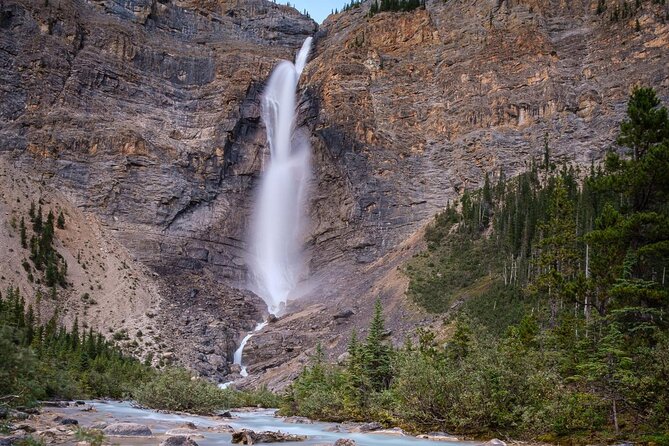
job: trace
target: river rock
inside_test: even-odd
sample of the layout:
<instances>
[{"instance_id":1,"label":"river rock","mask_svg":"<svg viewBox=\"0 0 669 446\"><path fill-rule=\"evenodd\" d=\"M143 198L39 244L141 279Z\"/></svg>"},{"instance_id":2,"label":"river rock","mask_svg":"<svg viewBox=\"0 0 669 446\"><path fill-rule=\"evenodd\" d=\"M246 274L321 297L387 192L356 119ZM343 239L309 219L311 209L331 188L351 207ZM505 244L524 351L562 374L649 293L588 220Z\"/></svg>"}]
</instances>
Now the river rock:
<instances>
[{"instance_id":1,"label":"river rock","mask_svg":"<svg viewBox=\"0 0 669 446\"><path fill-rule=\"evenodd\" d=\"M350 430L352 432L363 432L361 433L377 431L383 429L383 427L380 423L376 422L368 422L370 423L365 423L358 425Z\"/></svg>"},{"instance_id":2,"label":"river rock","mask_svg":"<svg viewBox=\"0 0 669 446\"><path fill-rule=\"evenodd\" d=\"M79 424L78 420L71 418L63 418L60 422L61 425L77 425Z\"/></svg>"},{"instance_id":3,"label":"river rock","mask_svg":"<svg viewBox=\"0 0 669 446\"><path fill-rule=\"evenodd\" d=\"M485 443L485 446L507 446L506 442L503 441L495 438L496 439L492 439Z\"/></svg>"},{"instance_id":4,"label":"river rock","mask_svg":"<svg viewBox=\"0 0 669 446\"><path fill-rule=\"evenodd\" d=\"M174 428L176 429L171 429L167 431L166 430L166 435L171 436L186 436L193 437L204 438L204 436L195 432L194 430L185 428Z\"/></svg>"},{"instance_id":5,"label":"river rock","mask_svg":"<svg viewBox=\"0 0 669 446\"><path fill-rule=\"evenodd\" d=\"M356 444L355 440L342 438L335 441L334 446L356 446Z\"/></svg>"},{"instance_id":6,"label":"river rock","mask_svg":"<svg viewBox=\"0 0 669 446\"><path fill-rule=\"evenodd\" d=\"M219 432L232 433L236 430L231 426L229 425L225 425L221 424L223 425L212 426L214 427L209 427L207 430L211 432Z\"/></svg>"},{"instance_id":7,"label":"river rock","mask_svg":"<svg viewBox=\"0 0 669 446\"><path fill-rule=\"evenodd\" d=\"M12 446L18 444L18 443L26 438L25 435L13 435L9 436L0 436L0 446Z\"/></svg>"},{"instance_id":8,"label":"river rock","mask_svg":"<svg viewBox=\"0 0 669 446\"><path fill-rule=\"evenodd\" d=\"M292 442L307 440L307 436L277 432L268 431L262 432L255 432L251 430L241 430L232 434L232 444L239 444L252 445L258 443Z\"/></svg>"},{"instance_id":9,"label":"river rock","mask_svg":"<svg viewBox=\"0 0 669 446\"><path fill-rule=\"evenodd\" d=\"M11 410L9 413L10 418L15 420L19 420L22 421L28 419L29 415L26 413L21 411L15 410Z\"/></svg>"},{"instance_id":10,"label":"river rock","mask_svg":"<svg viewBox=\"0 0 669 446\"><path fill-rule=\"evenodd\" d=\"M425 439L433 441L443 441L450 442L461 441L457 437L449 435L445 433L437 432L434 432L426 434L418 435L417 438Z\"/></svg>"},{"instance_id":11,"label":"river rock","mask_svg":"<svg viewBox=\"0 0 669 446\"><path fill-rule=\"evenodd\" d=\"M143 437L152 436L152 432L148 426L140 424L134 423L115 423L110 425L103 429L103 433L107 436L134 437Z\"/></svg>"},{"instance_id":12,"label":"river rock","mask_svg":"<svg viewBox=\"0 0 669 446\"><path fill-rule=\"evenodd\" d=\"M177 436L173 436L166 439L160 443L160 446L198 446L198 444L188 436L181 435Z\"/></svg>"},{"instance_id":13,"label":"river rock","mask_svg":"<svg viewBox=\"0 0 669 446\"><path fill-rule=\"evenodd\" d=\"M41 404L44 407L52 407L63 408L68 406L69 405L65 402L61 401L42 401Z\"/></svg>"},{"instance_id":14,"label":"river rock","mask_svg":"<svg viewBox=\"0 0 669 446\"><path fill-rule=\"evenodd\" d=\"M406 432L402 429L398 427L393 427L395 428L387 429L383 429L371 431L371 433L378 434L392 435L401 436L407 436Z\"/></svg>"},{"instance_id":15,"label":"river rock","mask_svg":"<svg viewBox=\"0 0 669 446\"><path fill-rule=\"evenodd\" d=\"M300 424L313 424L313 421L308 418L304 417L297 416L293 416L291 417L287 417L283 418L283 421L287 423Z\"/></svg>"}]
</instances>

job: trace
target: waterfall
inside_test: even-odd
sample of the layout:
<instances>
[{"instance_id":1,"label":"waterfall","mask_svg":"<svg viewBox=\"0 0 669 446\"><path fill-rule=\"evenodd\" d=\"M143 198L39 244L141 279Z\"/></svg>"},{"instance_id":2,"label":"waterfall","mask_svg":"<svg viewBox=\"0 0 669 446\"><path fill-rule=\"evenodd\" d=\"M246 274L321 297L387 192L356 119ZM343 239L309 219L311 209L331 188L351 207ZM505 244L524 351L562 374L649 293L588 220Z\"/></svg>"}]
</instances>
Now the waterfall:
<instances>
[{"instance_id":1,"label":"waterfall","mask_svg":"<svg viewBox=\"0 0 669 446\"><path fill-rule=\"evenodd\" d=\"M310 174L310 146L307 138L295 131L296 103L296 91L300 76L305 66L311 47L312 37L306 39L294 62L281 61L271 75L264 93L262 104L262 117L266 127L270 153L270 158L266 169L263 173L255 211L251 237L252 257L251 266L255 281L256 290L266 303L270 313L279 314L283 312L287 301L299 282L304 270L302 251L302 232L305 221L306 190Z\"/></svg>"},{"instance_id":2,"label":"waterfall","mask_svg":"<svg viewBox=\"0 0 669 446\"><path fill-rule=\"evenodd\" d=\"M254 212L251 239L252 254L251 267L255 280L255 288L266 304L271 315L282 313L290 293L295 290L303 272L302 245L302 232L305 216L306 191L310 173L310 146L307 138L295 132L296 92L300 76L306 64L311 47L312 38L308 37L305 41L294 62L281 61L271 75L263 96L262 107L262 117L267 129L267 135L270 151L270 159L262 177L257 203ZM234 354L234 363L241 366L241 377L248 377L247 369L242 360L244 348L253 335L267 325L266 321L257 325L255 329L247 334ZM228 388L234 381L219 384L221 388Z\"/></svg>"}]
</instances>

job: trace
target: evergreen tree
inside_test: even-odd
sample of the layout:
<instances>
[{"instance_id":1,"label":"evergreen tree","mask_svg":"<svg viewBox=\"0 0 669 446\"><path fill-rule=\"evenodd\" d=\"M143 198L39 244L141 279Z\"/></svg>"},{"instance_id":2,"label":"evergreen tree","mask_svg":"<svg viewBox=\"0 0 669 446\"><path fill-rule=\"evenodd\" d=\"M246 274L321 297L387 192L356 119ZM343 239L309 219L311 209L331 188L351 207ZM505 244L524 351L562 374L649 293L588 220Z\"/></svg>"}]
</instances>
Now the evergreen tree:
<instances>
[{"instance_id":1,"label":"evergreen tree","mask_svg":"<svg viewBox=\"0 0 669 446\"><path fill-rule=\"evenodd\" d=\"M633 91L627 106L627 118L621 123L618 143L632 150L632 159L636 161L642 158L648 151L653 146L669 139L669 117L666 107L660 107L660 101L652 88L644 87L637 87Z\"/></svg>"},{"instance_id":2,"label":"evergreen tree","mask_svg":"<svg viewBox=\"0 0 669 446\"><path fill-rule=\"evenodd\" d=\"M65 227L65 218L63 213L62 210L59 213L57 221L57 228L62 229L66 228Z\"/></svg>"},{"instance_id":3,"label":"evergreen tree","mask_svg":"<svg viewBox=\"0 0 669 446\"><path fill-rule=\"evenodd\" d=\"M23 217L21 217L20 224L20 237L21 245L25 250L27 247L27 239L25 221Z\"/></svg>"},{"instance_id":4,"label":"evergreen tree","mask_svg":"<svg viewBox=\"0 0 669 446\"><path fill-rule=\"evenodd\" d=\"M378 390L382 390L388 388L391 378L390 359L391 355L390 348L384 343L383 339L385 335L385 325L383 317L381 301L377 299L373 318L370 325L369 331L364 348L364 364L365 372L373 389Z\"/></svg>"},{"instance_id":5,"label":"evergreen tree","mask_svg":"<svg viewBox=\"0 0 669 446\"><path fill-rule=\"evenodd\" d=\"M43 222L42 209L41 204L38 209L37 213L33 219L33 229L36 234L40 234L42 230Z\"/></svg>"}]
</instances>

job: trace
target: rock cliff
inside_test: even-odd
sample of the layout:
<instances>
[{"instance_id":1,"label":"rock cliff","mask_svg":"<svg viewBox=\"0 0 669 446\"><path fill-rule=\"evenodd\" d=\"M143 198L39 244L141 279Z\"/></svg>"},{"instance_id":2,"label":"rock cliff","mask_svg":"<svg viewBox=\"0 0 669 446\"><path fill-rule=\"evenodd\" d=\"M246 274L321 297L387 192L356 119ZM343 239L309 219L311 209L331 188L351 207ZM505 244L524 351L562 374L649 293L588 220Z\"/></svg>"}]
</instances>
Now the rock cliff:
<instances>
[{"instance_id":1,"label":"rock cliff","mask_svg":"<svg viewBox=\"0 0 669 446\"><path fill-rule=\"evenodd\" d=\"M59 196L94 219L102 234L129 251L132 260L151 269L155 273L141 276L161 298L148 299L141 307L158 306L148 326L160 331L148 336L159 361L179 360L208 376L224 376L241 333L253 327L263 313L257 297L230 287L245 281L244 242L251 195L263 159L264 133L260 130L258 100L265 79L279 59L292 57L295 49L316 30L316 24L293 9L262 0L226 1L136 1L30 0L3 2L0 6L0 151L11 166L7 172L12 180L28 179L36 201L44 191L60 191ZM125 329L134 337L133 313L128 310L128 317L108 317L93 323L105 332ZM19 264L6 267L17 274L4 274L2 286L19 282L30 300L41 286L27 282ZM73 309L64 321L71 324L77 310L73 304L86 289L76 283L61 292L61 306ZM6 217L26 211L29 201L20 206L10 203Z\"/></svg>"},{"instance_id":2,"label":"rock cliff","mask_svg":"<svg viewBox=\"0 0 669 446\"><path fill-rule=\"evenodd\" d=\"M408 13L381 13L368 18L368 4L331 17L320 27L291 8L262 0L99 0L6 0L0 7L0 153L13 166L8 175L55 189L82 215L94 216L102 234L150 272L142 275L159 297L146 298L146 308L155 307L156 350L164 361L178 360L211 377L222 380L240 336L260 319L264 310L257 297L239 289L246 283L245 236L258 174L267 155L259 105L263 83L278 59L291 58L306 36L315 34L316 47L302 83L299 109L301 124L311 131L315 159L310 228L307 240L312 277L305 298L293 304L294 313L278 320L248 342L249 382L284 386L319 339L333 356L340 353L352 326L366 326L374 297L382 297L394 340L399 340L416 326L433 320L404 299L405 280L398 268L420 245L420 228L451 198L481 183L484 173L514 175L549 146L554 157L588 165L612 145L631 85L641 83L654 86L665 99L669 94L669 29L666 6L648 0L629 7L624 17L613 21L614 0L562 2L557 0L427 1L426 8ZM23 276L19 270L2 280L21 281ZM80 291L75 288L65 292L73 300ZM114 330L128 323L113 319ZM27 294L36 287L23 281Z\"/></svg>"},{"instance_id":3,"label":"rock cliff","mask_svg":"<svg viewBox=\"0 0 669 446\"><path fill-rule=\"evenodd\" d=\"M317 290L310 299L323 303L273 324L249 342L247 357L259 370L270 368L260 381L280 387L299 370L317 338L334 357L342 352L352 327L366 327L375 298L381 297L393 337L398 342L418 325L436 322L403 299L407 281L397 269L420 245L420 230L435 212L466 189L479 186L485 174L513 176L527 168L531 159L542 157L546 143L555 161L573 161L587 167L613 145L632 85L653 85L666 100L669 96L669 29L666 5L637 1L636 6L614 1L489 1L427 0L425 9L406 13L387 12L368 17L370 2L329 18L318 31L316 54L308 67L305 85L305 121L312 129L315 150L319 157L314 216L312 269L318 279ZM356 314L344 319L333 319L342 309L353 309ZM285 360L294 355L295 363Z\"/></svg>"}]
</instances>

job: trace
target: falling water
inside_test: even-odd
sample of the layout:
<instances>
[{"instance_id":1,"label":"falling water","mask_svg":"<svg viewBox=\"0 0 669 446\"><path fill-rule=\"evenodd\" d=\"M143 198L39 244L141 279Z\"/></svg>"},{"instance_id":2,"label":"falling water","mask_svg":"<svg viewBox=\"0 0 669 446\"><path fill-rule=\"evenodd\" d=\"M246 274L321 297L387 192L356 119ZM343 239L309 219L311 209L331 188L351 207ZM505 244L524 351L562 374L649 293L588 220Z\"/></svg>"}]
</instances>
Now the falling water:
<instances>
[{"instance_id":1,"label":"falling water","mask_svg":"<svg viewBox=\"0 0 669 446\"><path fill-rule=\"evenodd\" d=\"M242 358L243 350L246 344L255 333L261 330L267 325L267 320L258 324L253 331L248 333L243 339L239 347L234 354L234 364L237 364L241 366L241 370L240 374L243 378L248 376L247 368L242 362Z\"/></svg>"},{"instance_id":2,"label":"falling water","mask_svg":"<svg viewBox=\"0 0 669 446\"><path fill-rule=\"evenodd\" d=\"M306 64L311 47L312 37L306 39L294 62L282 61L273 71L263 96L263 120L266 126L270 152L270 160L263 174L254 219L251 242L253 257L251 264L255 279L256 290L266 303L270 314L279 314L284 310L287 299L297 286L303 269L301 231L304 225L304 213L306 189L310 171L310 147L307 138L295 131L296 93L299 78ZM247 334L234 354L234 363L241 366L241 377L248 376L247 369L242 360L244 347L253 335L267 325L266 321L257 325L255 329ZM230 381L219 386L225 389L234 382Z\"/></svg>"},{"instance_id":3,"label":"falling water","mask_svg":"<svg viewBox=\"0 0 669 446\"><path fill-rule=\"evenodd\" d=\"M252 237L253 260L252 265L257 291L267 304L270 313L279 314L284 310L287 299L295 289L301 277L303 269L301 231L304 226L305 195L310 172L310 146L306 137L295 131L296 93L298 82L307 60L311 46L312 38L307 38L298 54L294 64L284 60L276 67L270 78L264 93L262 118L266 126L271 158L263 175L255 213Z\"/></svg>"}]
</instances>

